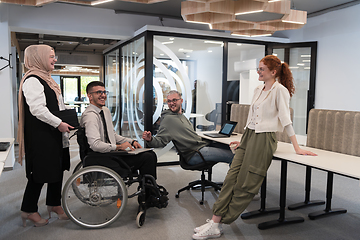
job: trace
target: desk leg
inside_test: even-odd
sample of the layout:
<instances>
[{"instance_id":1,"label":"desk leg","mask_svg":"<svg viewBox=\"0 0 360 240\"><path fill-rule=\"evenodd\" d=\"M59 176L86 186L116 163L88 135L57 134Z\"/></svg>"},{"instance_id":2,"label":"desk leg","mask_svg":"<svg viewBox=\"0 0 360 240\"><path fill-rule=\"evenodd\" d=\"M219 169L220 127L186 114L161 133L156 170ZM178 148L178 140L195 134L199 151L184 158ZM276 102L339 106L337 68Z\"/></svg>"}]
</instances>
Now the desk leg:
<instances>
[{"instance_id":1,"label":"desk leg","mask_svg":"<svg viewBox=\"0 0 360 240\"><path fill-rule=\"evenodd\" d=\"M241 214L241 218L244 219L249 219L255 217L261 216L274 213L279 213L280 209L279 207L271 208L266 209L265 204L266 206L266 185L267 179L265 175L261 188L261 205L259 210L257 210Z\"/></svg>"},{"instance_id":2,"label":"desk leg","mask_svg":"<svg viewBox=\"0 0 360 240\"><path fill-rule=\"evenodd\" d=\"M285 160L281 160L281 173L280 194L280 216L278 220L276 220L260 223L257 227L262 230L266 229L283 225L285 225L297 223L304 222L304 218L301 217L285 218L286 196L287 175L287 161Z\"/></svg>"},{"instance_id":3,"label":"desk leg","mask_svg":"<svg viewBox=\"0 0 360 240\"><path fill-rule=\"evenodd\" d=\"M307 166L306 168L306 172L305 189L305 201L303 202L290 205L288 207L289 210L294 210L310 206L319 205L325 204L325 201L320 200L316 200L310 201L310 197L311 181L311 174L312 168L309 166Z\"/></svg>"},{"instance_id":4,"label":"desk leg","mask_svg":"<svg viewBox=\"0 0 360 240\"><path fill-rule=\"evenodd\" d=\"M323 217L329 215L345 213L348 211L345 209L338 208L336 209L331 209L331 204L333 185L333 177L334 173L332 172L328 172L327 186L326 201L326 206L325 210L315 212L308 214L308 215L311 220L315 220L316 218Z\"/></svg>"}]
</instances>

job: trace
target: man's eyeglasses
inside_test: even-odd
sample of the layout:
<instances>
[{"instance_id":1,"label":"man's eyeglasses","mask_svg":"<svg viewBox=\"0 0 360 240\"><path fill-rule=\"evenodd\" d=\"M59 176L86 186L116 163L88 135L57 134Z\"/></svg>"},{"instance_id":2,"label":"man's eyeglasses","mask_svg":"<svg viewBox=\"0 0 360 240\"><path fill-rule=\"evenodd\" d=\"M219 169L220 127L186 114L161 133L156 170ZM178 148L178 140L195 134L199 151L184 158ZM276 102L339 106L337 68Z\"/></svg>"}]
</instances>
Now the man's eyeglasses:
<instances>
[{"instance_id":1,"label":"man's eyeglasses","mask_svg":"<svg viewBox=\"0 0 360 240\"><path fill-rule=\"evenodd\" d=\"M104 94L107 95L109 94L109 91L99 91L101 90L94 92L89 93L92 94L94 93L98 95Z\"/></svg>"},{"instance_id":2,"label":"man's eyeglasses","mask_svg":"<svg viewBox=\"0 0 360 240\"><path fill-rule=\"evenodd\" d=\"M179 100L181 99L173 99L171 100L167 100L167 102L168 104L173 103L175 103Z\"/></svg>"},{"instance_id":3,"label":"man's eyeglasses","mask_svg":"<svg viewBox=\"0 0 360 240\"><path fill-rule=\"evenodd\" d=\"M53 56L53 55L49 57L52 59L58 60L56 59L58 59L58 56Z\"/></svg>"},{"instance_id":4,"label":"man's eyeglasses","mask_svg":"<svg viewBox=\"0 0 360 240\"><path fill-rule=\"evenodd\" d=\"M259 72L262 72L266 70L262 68L257 68L258 73Z\"/></svg>"}]
</instances>

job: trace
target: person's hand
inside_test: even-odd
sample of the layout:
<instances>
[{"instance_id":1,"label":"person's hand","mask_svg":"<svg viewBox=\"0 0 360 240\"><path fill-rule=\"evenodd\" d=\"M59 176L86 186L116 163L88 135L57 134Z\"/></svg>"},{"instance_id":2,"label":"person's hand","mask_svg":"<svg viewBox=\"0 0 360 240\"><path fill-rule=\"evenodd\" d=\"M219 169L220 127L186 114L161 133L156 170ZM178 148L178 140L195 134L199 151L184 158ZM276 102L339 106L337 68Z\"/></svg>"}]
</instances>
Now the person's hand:
<instances>
[{"instance_id":1,"label":"person's hand","mask_svg":"<svg viewBox=\"0 0 360 240\"><path fill-rule=\"evenodd\" d=\"M66 132L70 133L70 129L71 130L75 128L70 125L64 122L61 122L59 126L57 127L60 132Z\"/></svg>"},{"instance_id":2,"label":"person's hand","mask_svg":"<svg viewBox=\"0 0 360 240\"><path fill-rule=\"evenodd\" d=\"M142 137L145 141L151 141L152 135L150 131L144 131Z\"/></svg>"},{"instance_id":3,"label":"person's hand","mask_svg":"<svg viewBox=\"0 0 360 240\"><path fill-rule=\"evenodd\" d=\"M137 148L142 148L142 146L136 141L133 142L133 148L134 146L137 150Z\"/></svg>"},{"instance_id":4,"label":"person's hand","mask_svg":"<svg viewBox=\"0 0 360 240\"><path fill-rule=\"evenodd\" d=\"M317 156L318 155L310 151L304 150L300 148L297 150L296 149L296 154L303 155Z\"/></svg>"},{"instance_id":5,"label":"person's hand","mask_svg":"<svg viewBox=\"0 0 360 240\"><path fill-rule=\"evenodd\" d=\"M125 142L121 144L117 144L116 146L116 150L126 150L128 147L130 150L134 150L133 146L128 142Z\"/></svg>"},{"instance_id":6,"label":"person's hand","mask_svg":"<svg viewBox=\"0 0 360 240\"><path fill-rule=\"evenodd\" d=\"M240 142L238 141L234 141L230 143L229 146L233 144L237 145L233 148L236 149L240 144Z\"/></svg>"}]
</instances>

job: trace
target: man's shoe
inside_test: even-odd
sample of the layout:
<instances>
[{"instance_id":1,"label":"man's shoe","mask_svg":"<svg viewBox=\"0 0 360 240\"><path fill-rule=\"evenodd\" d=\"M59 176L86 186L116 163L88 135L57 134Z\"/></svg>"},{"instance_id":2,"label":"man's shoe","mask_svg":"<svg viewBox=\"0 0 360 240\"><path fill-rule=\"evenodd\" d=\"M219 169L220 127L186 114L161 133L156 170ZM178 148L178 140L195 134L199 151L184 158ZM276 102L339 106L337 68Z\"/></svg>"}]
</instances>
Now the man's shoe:
<instances>
[{"instance_id":1,"label":"man's shoe","mask_svg":"<svg viewBox=\"0 0 360 240\"><path fill-rule=\"evenodd\" d=\"M201 240L203 239L216 238L220 237L222 233L221 232L219 228L219 223L214 223L213 220L210 220L207 224L200 226L204 228L201 229L201 231L193 235L192 238L196 240L200 239Z\"/></svg>"}]
</instances>

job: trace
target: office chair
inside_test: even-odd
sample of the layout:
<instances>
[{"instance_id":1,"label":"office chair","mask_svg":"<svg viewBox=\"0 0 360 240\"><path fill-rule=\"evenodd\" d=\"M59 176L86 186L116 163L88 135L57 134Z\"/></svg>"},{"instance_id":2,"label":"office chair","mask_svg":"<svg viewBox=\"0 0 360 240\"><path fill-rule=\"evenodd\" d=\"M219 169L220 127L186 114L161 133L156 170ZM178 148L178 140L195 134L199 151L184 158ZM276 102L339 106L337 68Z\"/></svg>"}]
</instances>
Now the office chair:
<instances>
[{"instance_id":1,"label":"office chair","mask_svg":"<svg viewBox=\"0 0 360 240\"><path fill-rule=\"evenodd\" d=\"M187 190L193 189L195 186L200 185L202 196L201 200L199 201L200 205L203 205L204 201L204 196L205 188L208 186L213 187L217 192L221 189L220 185L216 183L211 181L212 169L213 166L219 162L206 162L203 156L199 151L195 150L190 150L185 152L179 151L178 146L177 148L177 143L173 141L173 143L178 153L179 157L180 166L185 170L197 171L201 171L201 179L190 182L188 185L178 190L178 191L175 196L176 198L180 198L179 197L180 192ZM190 153L193 152L196 154L200 154L199 155L203 161L202 163L194 165L189 165L186 160L184 156ZM205 172L209 173L208 174L208 179L205 178Z\"/></svg>"}]
</instances>

